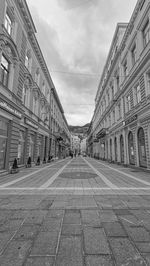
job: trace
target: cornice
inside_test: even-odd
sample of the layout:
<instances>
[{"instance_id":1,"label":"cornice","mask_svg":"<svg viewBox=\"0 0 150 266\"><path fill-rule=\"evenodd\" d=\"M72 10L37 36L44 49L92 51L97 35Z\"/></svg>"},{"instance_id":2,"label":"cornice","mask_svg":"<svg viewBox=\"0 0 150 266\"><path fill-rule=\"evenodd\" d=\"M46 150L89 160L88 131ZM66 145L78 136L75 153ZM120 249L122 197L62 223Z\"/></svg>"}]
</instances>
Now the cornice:
<instances>
[{"instance_id":1,"label":"cornice","mask_svg":"<svg viewBox=\"0 0 150 266\"><path fill-rule=\"evenodd\" d=\"M128 37L131 33L134 27L134 23L140 10L141 10L143 6L146 1L144 0L138 0L138 1L135 7L129 22L126 30L124 35L120 46L121 50L124 50L126 42Z\"/></svg>"},{"instance_id":2,"label":"cornice","mask_svg":"<svg viewBox=\"0 0 150 266\"><path fill-rule=\"evenodd\" d=\"M28 31L31 32L36 33L36 30L35 25L33 21L32 17L27 4L26 0L15 0L16 5L18 6L21 12L23 18L27 27Z\"/></svg>"}]
</instances>

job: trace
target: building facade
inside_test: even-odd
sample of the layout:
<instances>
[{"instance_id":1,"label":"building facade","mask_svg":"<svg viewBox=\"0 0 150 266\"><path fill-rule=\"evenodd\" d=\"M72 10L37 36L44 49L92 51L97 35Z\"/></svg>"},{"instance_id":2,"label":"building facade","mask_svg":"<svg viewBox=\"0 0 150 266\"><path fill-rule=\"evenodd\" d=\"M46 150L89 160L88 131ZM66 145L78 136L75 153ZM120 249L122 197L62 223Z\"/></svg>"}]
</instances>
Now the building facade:
<instances>
[{"instance_id":1,"label":"building facade","mask_svg":"<svg viewBox=\"0 0 150 266\"><path fill-rule=\"evenodd\" d=\"M86 153L87 149L87 144L86 146L87 142L87 138L83 138L82 140L81 138L81 145L80 143L81 150L81 154L82 154Z\"/></svg>"},{"instance_id":2,"label":"building facade","mask_svg":"<svg viewBox=\"0 0 150 266\"><path fill-rule=\"evenodd\" d=\"M71 151L72 151L74 155L78 155L81 151L81 140L77 135L73 134L71 136Z\"/></svg>"},{"instance_id":3,"label":"building facade","mask_svg":"<svg viewBox=\"0 0 150 266\"><path fill-rule=\"evenodd\" d=\"M55 89L53 87L51 94L51 141L51 155L54 157L60 158L64 158L69 155L71 138L71 134L69 130L68 124L64 115L64 111L59 99L58 95Z\"/></svg>"},{"instance_id":4,"label":"building facade","mask_svg":"<svg viewBox=\"0 0 150 266\"><path fill-rule=\"evenodd\" d=\"M61 130L67 132L67 136L69 136L67 125L58 96L40 48L36 38L36 29L26 2L25 0L1 0L0 3L0 172L4 169L8 169L16 157L19 165L25 165L29 157L31 157L32 162L36 162L39 156L40 160L46 162L51 154L53 153L52 149L53 129L52 121L53 111L51 111L51 102L54 94L56 95L57 101L57 108L61 114L59 118Z\"/></svg>"},{"instance_id":5,"label":"building facade","mask_svg":"<svg viewBox=\"0 0 150 266\"><path fill-rule=\"evenodd\" d=\"M92 156L98 158L128 165L133 165L145 168L150 169L150 59L150 4L149 0L138 0L130 20L128 24L124 23L118 23L112 42L108 56L103 71L96 96L95 101L95 109L92 121L92 125L88 139L91 139L92 151Z\"/></svg>"}]
</instances>

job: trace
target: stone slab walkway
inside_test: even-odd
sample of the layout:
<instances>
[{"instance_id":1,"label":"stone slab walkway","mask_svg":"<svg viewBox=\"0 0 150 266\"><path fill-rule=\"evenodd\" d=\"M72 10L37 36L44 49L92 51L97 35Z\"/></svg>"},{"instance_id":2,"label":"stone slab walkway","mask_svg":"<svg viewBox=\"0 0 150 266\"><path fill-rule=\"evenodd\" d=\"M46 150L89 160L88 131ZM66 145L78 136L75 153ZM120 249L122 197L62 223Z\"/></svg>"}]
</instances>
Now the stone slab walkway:
<instances>
[{"instance_id":1,"label":"stone slab walkway","mask_svg":"<svg viewBox=\"0 0 150 266\"><path fill-rule=\"evenodd\" d=\"M134 265L132 266L150 265L150 196L104 195L98 196L81 196L59 195L50 196L38 195L31 196L19 195L4 195L0 197L0 265L4 266L8 265L13 266L53 266L97 266L101 265L106 266L116 266Z\"/></svg>"}]
</instances>

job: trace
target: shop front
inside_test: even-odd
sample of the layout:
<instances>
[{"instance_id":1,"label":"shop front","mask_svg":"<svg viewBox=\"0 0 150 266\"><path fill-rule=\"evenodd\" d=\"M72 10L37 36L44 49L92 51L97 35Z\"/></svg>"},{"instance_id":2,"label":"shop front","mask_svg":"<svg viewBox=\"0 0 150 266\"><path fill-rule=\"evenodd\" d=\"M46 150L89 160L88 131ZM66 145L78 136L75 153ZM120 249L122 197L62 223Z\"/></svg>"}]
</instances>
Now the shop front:
<instances>
[{"instance_id":1,"label":"shop front","mask_svg":"<svg viewBox=\"0 0 150 266\"><path fill-rule=\"evenodd\" d=\"M146 151L145 140L145 136L143 128L141 128L143 127L139 128L137 136L138 143L138 147L139 161L139 166L144 167L146 168L147 166L147 162Z\"/></svg>"},{"instance_id":2,"label":"shop front","mask_svg":"<svg viewBox=\"0 0 150 266\"><path fill-rule=\"evenodd\" d=\"M124 163L124 139L122 134L120 137L120 157L121 163Z\"/></svg>"},{"instance_id":3,"label":"shop front","mask_svg":"<svg viewBox=\"0 0 150 266\"><path fill-rule=\"evenodd\" d=\"M7 120L0 116L0 170L1 170L5 169L6 163L6 153L7 149L8 135L8 120Z\"/></svg>"},{"instance_id":4,"label":"shop front","mask_svg":"<svg viewBox=\"0 0 150 266\"><path fill-rule=\"evenodd\" d=\"M18 150L18 141L19 137L20 123L22 115L21 110L16 104L11 102L9 99L4 99L6 98L2 95L0 99L0 171L8 169L13 163L16 158L17 160Z\"/></svg>"},{"instance_id":5,"label":"shop front","mask_svg":"<svg viewBox=\"0 0 150 266\"><path fill-rule=\"evenodd\" d=\"M100 145L100 149L99 154L100 159L104 159L102 160L106 159L106 152L107 154L106 147L106 138L107 130L106 128L102 128L97 134L96 136L99 141Z\"/></svg>"},{"instance_id":6,"label":"shop front","mask_svg":"<svg viewBox=\"0 0 150 266\"><path fill-rule=\"evenodd\" d=\"M115 162L117 162L117 137L116 136L114 140L114 144L115 158Z\"/></svg>"},{"instance_id":7,"label":"shop front","mask_svg":"<svg viewBox=\"0 0 150 266\"><path fill-rule=\"evenodd\" d=\"M35 122L31 120L26 117L24 119L25 126L27 126L27 133L26 131L27 136L26 137L27 141L26 156L26 160L28 161L30 157L31 161L31 162L35 162L35 161L37 158L37 152L38 154L37 148L38 150L37 145L38 145L37 140L37 136L38 126Z\"/></svg>"},{"instance_id":8,"label":"shop front","mask_svg":"<svg viewBox=\"0 0 150 266\"><path fill-rule=\"evenodd\" d=\"M24 164L25 156L25 132L20 130L19 135L18 150L18 157L17 155L18 163L19 165L23 165Z\"/></svg>"},{"instance_id":9,"label":"shop front","mask_svg":"<svg viewBox=\"0 0 150 266\"><path fill-rule=\"evenodd\" d=\"M129 160L129 164L134 165L135 165L135 159L134 144L133 133L130 131L128 135L128 148Z\"/></svg>"}]
</instances>

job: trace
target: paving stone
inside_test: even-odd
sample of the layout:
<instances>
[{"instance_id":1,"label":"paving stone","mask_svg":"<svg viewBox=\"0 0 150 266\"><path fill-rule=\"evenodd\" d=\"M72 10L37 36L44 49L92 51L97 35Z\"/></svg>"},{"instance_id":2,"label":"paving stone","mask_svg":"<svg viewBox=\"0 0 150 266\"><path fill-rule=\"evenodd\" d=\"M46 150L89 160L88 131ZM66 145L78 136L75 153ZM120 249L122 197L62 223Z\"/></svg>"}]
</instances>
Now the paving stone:
<instances>
[{"instance_id":1,"label":"paving stone","mask_svg":"<svg viewBox=\"0 0 150 266\"><path fill-rule=\"evenodd\" d=\"M62 230L61 234L64 235L81 235L82 231L82 229L81 225L77 224L64 224L62 228Z\"/></svg>"},{"instance_id":2,"label":"paving stone","mask_svg":"<svg viewBox=\"0 0 150 266\"><path fill-rule=\"evenodd\" d=\"M38 206L37 207L38 209L47 210L49 209L52 204L54 200L44 200L46 199L42 200Z\"/></svg>"},{"instance_id":3,"label":"paving stone","mask_svg":"<svg viewBox=\"0 0 150 266\"><path fill-rule=\"evenodd\" d=\"M145 253L147 254L143 253L142 255L145 260L146 260L147 264L147 266L149 266L150 264L150 254Z\"/></svg>"},{"instance_id":4,"label":"paving stone","mask_svg":"<svg viewBox=\"0 0 150 266\"><path fill-rule=\"evenodd\" d=\"M122 216L118 216L122 224L126 227L135 226L139 226L140 224L140 222L135 216L131 215L120 215Z\"/></svg>"},{"instance_id":5,"label":"paving stone","mask_svg":"<svg viewBox=\"0 0 150 266\"><path fill-rule=\"evenodd\" d=\"M0 258L0 265L3 266L22 266L25 259L27 255L30 250L32 243L29 239L28 241L11 241L7 247L3 254Z\"/></svg>"},{"instance_id":6,"label":"paving stone","mask_svg":"<svg viewBox=\"0 0 150 266\"><path fill-rule=\"evenodd\" d=\"M113 252L114 258L115 256L116 265L119 266L123 265L134 266L146 266L144 259L143 259L131 243L127 238L113 238L109 240L111 241L110 242L111 248Z\"/></svg>"},{"instance_id":7,"label":"paving stone","mask_svg":"<svg viewBox=\"0 0 150 266\"><path fill-rule=\"evenodd\" d=\"M56 251L56 249L58 238L58 232L54 231L50 232L40 232L36 239L35 239L33 247L31 251L31 255L43 256L44 255L54 255Z\"/></svg>"},{"instance_id":8,"label":"paving stone","mask_svg":"<svg viewBox=\"0 0 150 266\"><path fill-rule=\"evenodd\" d=\"M91 208L95 208L93 207L97 208L96 202L95 201L93 197L89 197L87 196L79 198L78 195L77 197L69 200L68 203L68 207L73 208L71 209L75 208L80 209Z\"/></svg>"},{"instance_id":9,"label":"paving stone","mask_svg":"<svg viewBox=\"0 0 150 266\"><path fill-rule=\"evenodd\" d=\"M140 221L144 221L142 220L146 221L150 223L150 213L147 212L149 211L141 210L132 210L133 215Z\"/></svg>"},{"instance_id":10,"label":"paving stone","mask_svg":"<svg viewBox=\"0 0 150 266\"><path fill-rule=\"evenodd\" d=\"M53 266L54 264L54 257L30 257L30 259L29 257L24 265L25 266Z\"/></svg>"},{"instance_id":11,"label":"paving stone","mask_svg":"<svg viewBox=\"0 0 150 266\"><path fill-rule=\"evenodd\" d=\"M46 218L60 218L61 219L64 215L64 210L56 210L52 209L50 210L49 210L46 216Z\"/></svg>"},{"instance_id":12,"label":"paving stone","mask_svg":"<svg viewBox=\"0 0 150 266\"><path fill-rule=\"evenodd\" d=\"M56 266L83 266L82 248L81 241L81 237L74 236L71 236L67 237L61 237L60 242L60 244L57 258L56 262Z\"/></svg>"},{"instance_id":13,"label":"paving stone","mask_svg":"<svg viewBox=\"0 0 150 266\"><path fill-rule=\"evenodd\" d=\"M84 227L84 239L85 253L88 254L109 254L111 253L109 248L107 240L103 229L99 228Z\"/></svg>"},{"instance_id":14,"label":"paving stone","mask_svg":"<svg viewBox=\"0 0 150 266\"><path fill-rule=\"evenodd\" d=\"M25 219L27 217L28 213L28 211L21 210L17 210L12 212L11 219Z\"/></svg>"},{"instance_id":15,"label":"paving stone","mask_svg":"<svg viewBox=\"0 0 150 266\"><path fill-rule=\"evenodd\" d=\"M100 222L113 222L118 221L118 219L114 212L110 210L100 210L99 212Z\"/></svg>"},{"instance_id":16,"label":"paving stone","mask_svg":"<svg viewBox=\"0 0 150 266\"><path fill-rule=\"evenodd\" d=\"M41 227L41 231L55 231L59 232L60 230L62 220L61 219L51 218L46 218L43 223Z\"/></svg>"},{"instance_id":17,"label":"paving stone","mask_svg":"<svg viewBox=\"0 0 150 266\"><path fill-rule=\"evenodd\" d=\"M40 228L38 225L28 225L24 224L26 225L22 225L20 229L17 232L14 237L14 239L33 239L36 235L38 232Z\"/></svg>"},{"instance_id":18,"label":"paving stone","mask_svg":"<svg viewBox=\"0 0 150 266\"><path fill-rule=\"evenodd\" d=\"M65 209L68 204L68 202L67 201L55 200L52 204L50 208L51 209L55 209L56 208L61 209Z\"/></svg>"},{"instance_id":19,"label":"paving stone","mask_svg":"<svg viewBox=\"0 0 150 266\"><path fill-rule=\"evenodd\" d=\"M135 244L138 250L142 253L149 253L150 255L150 242L135 242Z\"/></svg>"},{"instance_id":20,"label":"paving stone","mask_svg":"<svg viewBox=\"0 0 150 266\"><path fill-rule=\"evenodd\" d=\"M33 210L35 211L30 211L24 222L26 224L42 224L43 221L45 216L46 216L47 212L48 211L40 210Z\"/></svg>"},{"instance_id":21,"label":"paving stone","mask_svg":"<svg viewBox=\"0 0 150 266\"><path fill-rule=\"evenodd\" d=\"M100 219L97 211L93 210L81 210L82 223L85 224L97 226L100 226L101 222L100 224Z\"/></svg>"},{"instance_id":22,"label":"paving stone","mask_svg":"<svg viewBox=\"0 0 150 266\"><path fill-rule=\"evenodd\" d=\"M128 234L133 240L133 241L140 242L149 242L150 240L150 236L149 232L147 232L145 228L141 227L130 227L128 228L127 226L126 230Z\"/></svg>"},{"instance_id":23,"label":"paving stone","mask_svg":"<svg viewBox=\"0 0 150 266\"><path fill-rule=\"evenodd\" d=\"M120 236L124 237L127 236L127 235L124 229L119 222L112 222L110 223L103 223L103 226L105 230L107 236L110 237L122 237Z\"/></svg>"},{"instance_id":24,"label":"paving stone","mask_svg":"<svg viewBox=\"0 0 150 266\"><path fill-rule=\"evenodd\" d=\"M122 215L120 216L125 215L129 215L132 213L128 210L130 209L115 209L114 212L116 215Z\"/></svg>"},{"instance_id":25,"label":"paving stone","mask_svg":"<svg viewBox=\"0 0 150 266\"><path fill-rule=\"evenodd\" d=\"M110 256L106 255L94 256L96 255L88 255L90 256L86 256L85 260L86 266L112 266L114 265Z\"/></svg>"},{"instance_id":26,"label":"paving stone","mask_svg":"<svg viewBox=\"0 0 150 266\"><path fill-rule=\"evenodd\" d=\"M4 249L9 241L11 239L15 232L4 232L0 233L0 255Z\"/></svg>"},{"instance_id":27,"label":"paving stone","mask_svg":"<svg viewBox=\"0 0 150 266\"><path fill-rule=\"evenodd\" d=\"M66 210L63 221L64 224L79 224L81 223L80 212L81 211L75 210Z\"/></svg>"},{"instance_id":28,"label":"paving stone","mask_svg":"<svg viewBox=\"0 0 150 266\"><path fill-rule=\"evenodd\" d=\"M0 210L0 222L6 221L8 219L12 216L12 211L10 210Z\"/></svg>"},{"instance_id":29,"label":"paving stone","mask_svg":"<svg viewBox=\"0 0 150 266\"><path fill-rule=\"evenodd\" d=\"M17 231L21 225L23 221L22 219L13 219L9 220L4 223L0 226L0 232L7 231L7 232L10 231Z\"/></svg>"}]
</instances>

